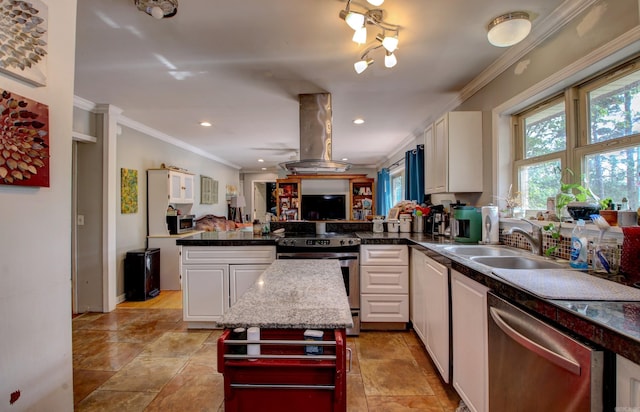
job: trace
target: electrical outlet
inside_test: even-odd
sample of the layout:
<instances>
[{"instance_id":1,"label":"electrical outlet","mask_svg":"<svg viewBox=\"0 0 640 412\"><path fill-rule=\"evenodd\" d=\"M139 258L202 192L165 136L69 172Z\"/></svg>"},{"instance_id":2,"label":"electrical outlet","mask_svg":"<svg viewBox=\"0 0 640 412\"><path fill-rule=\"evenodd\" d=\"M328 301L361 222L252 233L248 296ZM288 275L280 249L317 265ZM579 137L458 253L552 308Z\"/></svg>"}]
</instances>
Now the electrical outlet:
<instances>
[{"instance_id":1,"label":"electrical outlet","mask_svg":"<svg viewBox=\"0 0 640 412\"><path fill-rule=\"evenodd\" d=\"M84 225L85 222L84 215L77 215L77 225L80 226Z\"/></svg>"}]
</instances>

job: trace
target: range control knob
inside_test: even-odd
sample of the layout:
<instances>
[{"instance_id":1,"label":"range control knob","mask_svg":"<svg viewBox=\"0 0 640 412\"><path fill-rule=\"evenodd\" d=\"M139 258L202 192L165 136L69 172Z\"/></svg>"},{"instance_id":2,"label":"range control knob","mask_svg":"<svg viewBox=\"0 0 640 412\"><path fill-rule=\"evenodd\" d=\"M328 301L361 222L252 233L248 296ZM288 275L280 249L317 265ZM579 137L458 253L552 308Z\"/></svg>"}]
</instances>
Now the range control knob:
<instances>
[{"instance_id":1,"label":"range control knob","mask_svg":"<svg viewBox=\"0 0 640 412\"><path fill-rule=\"evenodd\" d=\"M354 241L353 240L349 240L348 244L349 242L349 245L353 245Z\"/></svg>"},{"instance_id":2,"label":"range control knob","mask_svg":"<svg viewBox=\"0 0 640 412\"><path fill-rule=\"evenodd\" d=\"M341 238L340 243L341 246L344 245L345 241L342 239Z\"/></svg>"}]
</instances>

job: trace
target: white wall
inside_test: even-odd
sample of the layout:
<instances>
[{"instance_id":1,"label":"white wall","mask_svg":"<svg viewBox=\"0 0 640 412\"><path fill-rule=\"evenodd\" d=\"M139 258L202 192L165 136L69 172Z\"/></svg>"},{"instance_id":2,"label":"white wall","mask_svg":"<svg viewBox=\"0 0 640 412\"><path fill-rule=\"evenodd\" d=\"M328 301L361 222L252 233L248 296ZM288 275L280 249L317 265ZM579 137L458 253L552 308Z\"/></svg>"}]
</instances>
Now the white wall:
<instances>
[{"instance_id":1,"label":"white wall","mask_svg":"<svg viewBox=\"0 0 640 412\"><path fill-rule=\"evenodd\" d=\"M120 168L134 169L138 171L138 212L134 214L120 214L120 194L119 189L116 194L117 213L116 217L117 280L116 290L118 297L124 293L124 258L127 251L146 247L147 221L146 207L147 201L146 169L160 168L162 163L182 168L195 175L195 199L191 212L198 217L208 214L227 216L227 207L225 197L225 191L226 185L239 185L239 174L237 170L170 144L128 127L121 126L122 131L117 140L117 182L116 187L120 188ZM200 175L205 175L218 181L218 203L211 205L200 204Z\"/></svg>"},{"instance_id":2,"label":"white wall","mask_svg":"<svg viewBox=\"0 0 640 412\"><path fill-rule=\"evenodd\" d=\"M496 201L496 196L504 197L511 181L512 142L509 115L536 101L549 97L580 79L585 79L617 61L638 52L638 42L619 53L616 45L608 46L638 28L639 21L638 0L611 0L598 2L568 23L562 30L547 39L454 110L483 110L483 134L484 194L470 203L480 205ZM581 67L581 61L590 59L593 54L596 60ZM497 107L500 113L492 113Z\"/></svg>"},{"instance_id":3,"label":"white wall","mask_svg":"<svg viewBox=\"0 0 640 412\"><path fill-rule=\"evenodd\" d=\"M0 88L49 105L49 123L51 164L50 173L50 188L34 188L0 185L0 214L2 218L2 235L0 239L0 388L1 400L0 409L4 411L73 411L70 256L71 230L71 167L76 0L57 0L48 0L48 57L47 86L34 87L20 83L5 75L0 75ZM20 397L13 405L9 405L10 394L20 390Z\"/></svg>"}]
</instances>

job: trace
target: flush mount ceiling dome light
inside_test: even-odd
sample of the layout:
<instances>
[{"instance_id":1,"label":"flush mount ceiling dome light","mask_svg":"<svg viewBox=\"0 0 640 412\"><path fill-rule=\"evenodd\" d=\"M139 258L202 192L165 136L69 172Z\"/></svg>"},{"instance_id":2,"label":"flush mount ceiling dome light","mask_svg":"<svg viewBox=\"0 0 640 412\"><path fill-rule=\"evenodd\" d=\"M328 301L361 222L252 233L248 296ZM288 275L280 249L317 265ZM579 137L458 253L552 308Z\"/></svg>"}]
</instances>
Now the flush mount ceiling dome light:
<instances>
[{"instance_id":1,"label":"flush mount ceiling dome light","mask_svg":"<svg viewBox=\"0 0 640 412\"><path fill-rule=\"evenodd\" d=\"M497 17L490 22L488 26L488 41L493 45L499 47L508 47L518 43L527 37L531 29L531 22L529 19L529 14L525 12L511 12Z\"/></svg>"},{"instance_id":2,"label":"flush mount ceiling dome light","mask_svg":"<svg viewBox=\"0 0 640 412\"><path fill-rule=\"evenodd\" d=\"M177 13L178 4L178 0L134 0L134 3L138 9L157 19L169 18L175 16Z\"/></svg>"},{"instance_id":3,"label":"flush mount ceiling dome light","mask_svg":"<svg viewBox=\"0 0 640 412\"><path fill-rule=\"evenodd\" d=\"M389 68L396 65L397 59L394 53L398 46L398 35L400 26L385 22L383 18L384 10L380 9L367 10L360 12L351 10L351 0L347 0L346 8L340 11L339 16L342 19L354 30L353 41L359 44L363 44L367 42L367 25L371 25L377 27L382 30L382 33L377 34L375 38L376 42L365 49L361 56L360 60L354 64L354 68L359 75L365 70L373 63L373 59L367 57L371 51L381 48L385 48L385 66ZM381 5L384 0L366 0L371 4L375 6Z\"/></svg>"}]
</instances>

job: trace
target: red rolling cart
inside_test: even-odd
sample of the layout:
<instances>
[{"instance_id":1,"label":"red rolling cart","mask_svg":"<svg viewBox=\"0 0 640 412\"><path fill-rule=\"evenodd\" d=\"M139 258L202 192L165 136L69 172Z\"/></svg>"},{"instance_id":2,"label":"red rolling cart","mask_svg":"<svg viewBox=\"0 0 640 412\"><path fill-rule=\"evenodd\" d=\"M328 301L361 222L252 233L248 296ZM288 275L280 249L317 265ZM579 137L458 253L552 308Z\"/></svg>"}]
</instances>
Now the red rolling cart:
<instances>
[{"instance_id":1,"label":"red rolling cart","mask_svg":"<svg viewBox=\"0 0 640 412\"><path fill-rule=\"evenodd\" d=\"M230 330L225 330L218 341L218 370L224 377L225 411L230 412L242 411L281 412L315 411L319 412L336 411L346 412L346 338L345 329L324 330L323 341L304 341L304 329L261 329L260 341L234 340ZM245 350L247 343L260 344L260 355L247 355ZM305 349L308 345L321 347L323 354L305 354Z\"/></svg>"}]
</instances>

